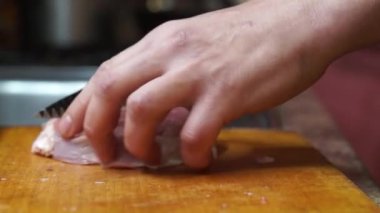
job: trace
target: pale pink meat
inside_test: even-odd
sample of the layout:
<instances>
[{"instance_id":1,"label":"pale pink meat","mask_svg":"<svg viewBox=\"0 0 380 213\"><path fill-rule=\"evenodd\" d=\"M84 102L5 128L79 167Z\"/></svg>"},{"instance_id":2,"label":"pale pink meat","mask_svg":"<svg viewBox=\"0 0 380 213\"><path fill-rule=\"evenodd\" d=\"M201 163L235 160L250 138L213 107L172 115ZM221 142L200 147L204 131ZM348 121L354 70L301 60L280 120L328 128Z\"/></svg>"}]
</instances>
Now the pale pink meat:
<instances>
[{"instance_id":1,"label":"pale pink meat","mask_svg":"<svg viewBox=\"0 0 380 213\"><path fill-rule=\"evenodd\" d=\"M179 133L188 115L188 111L183 108L174 108L158 128L155 142L159 144L161 148L161 164L158 166L150 166L137 159L127 152L123 145L122 139L123 125L123 120L120 119L118 127L115 129L114 133L118 141L117 143L118 149L117 159L112 163L102 166L116 168L129 168L144 167L155 168L179 165L182 164L179 148L180 144L179 137ZM54 124L58 119L50 119L45 125L37 138L32 145L32 151L33 153L68 163L75 164L101 164L85 135L81 134L70 140L65 140L55 131ZM121 117L123 119L123 111Z\"/></svg>"}]
</instances>

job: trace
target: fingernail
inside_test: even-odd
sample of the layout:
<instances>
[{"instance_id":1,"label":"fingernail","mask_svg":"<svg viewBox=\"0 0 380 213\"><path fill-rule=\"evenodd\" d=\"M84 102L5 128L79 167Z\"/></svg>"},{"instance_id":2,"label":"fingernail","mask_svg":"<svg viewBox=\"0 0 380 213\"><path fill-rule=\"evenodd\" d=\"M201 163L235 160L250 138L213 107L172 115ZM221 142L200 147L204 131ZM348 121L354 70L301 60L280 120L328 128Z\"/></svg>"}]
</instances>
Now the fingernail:
<instances>
[{"instance_id":1,"label":"fingernail","mask_svg":"<svg viewBox=\"0 0 380 213\"><path fill-rule=\"evenodd\" d=\"M71 116L70 116L66 114L60 120L58 125L58 129L61 135L65 137L71 137L71 132L70 132L72 124L72 120Z\"/></svg>"}]
</instances>

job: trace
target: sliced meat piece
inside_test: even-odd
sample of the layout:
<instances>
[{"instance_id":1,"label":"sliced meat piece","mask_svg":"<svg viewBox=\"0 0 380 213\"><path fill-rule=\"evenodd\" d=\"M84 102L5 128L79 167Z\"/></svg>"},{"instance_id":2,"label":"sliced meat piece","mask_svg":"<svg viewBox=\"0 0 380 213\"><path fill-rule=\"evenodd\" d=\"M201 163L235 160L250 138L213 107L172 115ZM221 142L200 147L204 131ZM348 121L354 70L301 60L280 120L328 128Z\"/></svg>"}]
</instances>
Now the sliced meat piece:
<instances>
[{"instance_id":1,"label":"sliced meat piece","mask_svg":"<svg viewBox=\"0 0 380 213\"><path fill-rule=\"evenodd\" d=\"M141 167L158 168L178 165L182 164L182 161L180 153L180 146L179 133L188 115L188 111L184 108L174 108L158 128L155 142L159 144L161 148L161 165L157 166L150 166L145 164L127 152L123 145L122 141L123 137L122 133L124 124L122 118L119 122L118 126L115 130L114 133L117 139L118 152L117 159L108 165L102 165L106 167L119 168L132 168ZM85 165L92 164L100 164L99 160L85 135L81 134L70 140L66 140L59 136L54 127L58 119L51 119L46 123L41 132L32 145L32 153L33 153L68 163ZM123 112L122 112L120 117L123 118Z\"/></svg>"}]
</instances>

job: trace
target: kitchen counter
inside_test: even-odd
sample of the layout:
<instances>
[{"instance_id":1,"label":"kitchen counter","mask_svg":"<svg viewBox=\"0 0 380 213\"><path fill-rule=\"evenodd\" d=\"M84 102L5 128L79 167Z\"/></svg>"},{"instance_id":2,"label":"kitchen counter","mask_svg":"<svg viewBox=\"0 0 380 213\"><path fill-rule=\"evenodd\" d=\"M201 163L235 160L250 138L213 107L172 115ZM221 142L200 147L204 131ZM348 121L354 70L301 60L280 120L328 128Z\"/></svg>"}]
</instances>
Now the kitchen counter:
<instances>
[{"instance_id":1,"label":"kitchen counter","mask_svg":"<svg viewBox=\"0 0 380 213\"><path fill-rule=\"evenodd\" d=\"M295 131L307 138L312 144L318 150L335 166L340 170L375 202L380 206L380 190L370 178L366 170L357 157L350 145L340 133L334 122L329 115L324 109L312 92L309 90L287 102L278 109L282 122L282 128L285 130Z\"/></svg>"}]
</instances>

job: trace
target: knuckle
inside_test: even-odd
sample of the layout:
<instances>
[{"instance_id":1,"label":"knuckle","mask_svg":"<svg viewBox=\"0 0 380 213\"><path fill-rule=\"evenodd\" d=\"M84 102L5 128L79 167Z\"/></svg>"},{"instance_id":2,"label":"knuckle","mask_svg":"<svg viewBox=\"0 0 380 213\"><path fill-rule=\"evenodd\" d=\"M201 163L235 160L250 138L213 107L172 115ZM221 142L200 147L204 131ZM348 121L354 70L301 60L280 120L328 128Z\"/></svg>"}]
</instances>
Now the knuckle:
<instances>
[{"instance_id":1,"label":"knuckle","mask_svg":"<svg viewBox=\"0 0 380 213\"><path fill-rule=\"evenodd\" d=\"M96 136L97 134L97 132L91 124L87 122L85 122L83 127L84 133L87 137L88 139L89 137L90 141L98 136Z\"/></svg>"},{"instance_id":2,"label":"knuckle","mask_svg":"<svg viewBox=\"0 0 380 213\"><path fill-rule=\"evenodd\" d=\"M102 63L99 67L97 71L99 73L106 73L110 72L111 69L112 71L113 64L112 59L110 59Z\"/></svg>"},{"instance_id":3,"label":"knuckle","mask_svg":"<svg viewBox=\"0 0 380 213\"><path fill-rule=\"evenodd\" d=\"M151 106L151 100L148 95L133 94L129 96L127 100L127 113L134 118L139 117L143 117L147 116L150 112Z\"/></svg>"},{"instance_id":4,"label":"knuckle","mask_svg":"<svg viewBox=\"0 0 380 213\"><path fill-rule=\"evenodd\" d=\"M107 97L107 96L111 95L114 90L114 86L117 79L112 74L113 67L111 59L101 64L96 74L93 79L94 88L95 88L96 95L103 97Z\"/></svg>"},{"instance_id":5,"label":"knuckle","mask_svg":"<svg viewBox=\"0 0 380 213\"><path fill-rule=\"evenodd\" d=\"M170 35L168 40L169 44L169 49L174 50L172 49L177 50L181 48L186 48L184 47L188 46L190 38L189 39L190 33L187 29L175 29Z\"/></svg>"},{"instance_id":6,"label":"knuckle","mask_svg":"<svg viewBox=\"0 0 380 213\"><path fill-rule=\"evenodd\" d=\"M216 118L210 118L211 120L203 123L201 124L197 124L197 126L189 127L182 130L180 137L182 142L188 145L185 145L191 148L192 147L199 151L206 150L210 148L211 148L211 146L215 141L219 133L219 132L223 125L223 119L220 117Z\"/></svg>"},{"instance_id":7,"label":"knuckle","mask_svg":"<svg viewBox=\"0 0 380 213\"><path fill-rule=\"evenodd\" d=\"M159 42L157 45L161 47L163 44L168 51L178 50L187 46L188 46L193 35L190 29L190 28L183 24L185 22L176 20L174 21L170 21L163 24L158 28L161 29L157 32L162 35L161 36L162 39L159 39L159 41L163 41L162 40L166 41L165 43Z\"/></svg>"},{"instance_id":8,"label":"knuckle","mask_svg":"<svg viewBox=\"0 0 380 213\"><path fill-rule=\"evenodd\" d=\"M75 102L78 106L78 108L83 109L88 103L88 99L87 99L83 97L79 97L75 99Z\"/></svg>"},{"instance_id":9,"label":"knuckle","mask_svg":"<svg viewBox=\"0 0 380 213\"><path fill-rule=\"evenodd\" d=\"M179 28L182 24L181 24L182 22L178 20L172 20L165 22L159 26L157 28L158 31L164 35L167 35Z\"/></svg>"},{"instance_id":10,"label":"knuckle","mask_svg":"<svg viewBox=\"0 0 380 213\"><path fill-rule=\"evenodd\" d=\"M171 21L167 21L163 23L158 27L162 28L169 28L169 29L177 26L180 21L178 20L169 20Z\"/></svg>"},{"instance_id":11,"label":"knuckle","mask_svg":"<svg viewBox=\"0 0 380 213\"><path fill-rule=\"evenodd\" d=\"M83 110L87 105L89 100L90 99L86 97L81 95L79 95L77 96L67 110L67 112L69 112L73 114L80 110Z\"/></svg>"},{"instance_id":12,"label":"knuckle","mask_svg":"<svg viewBox=\"0 0 380 213\"><path fill-rule=\"evenodd\" d=\"M203 137L202 138L202 134L198 131L195 131L183 130L181 133L180 137L182 142L185 143L190 146L195 145L195 146L201 142Z\"/></svg>"}]
</instances>

